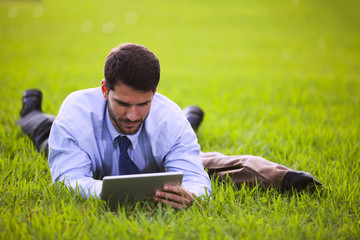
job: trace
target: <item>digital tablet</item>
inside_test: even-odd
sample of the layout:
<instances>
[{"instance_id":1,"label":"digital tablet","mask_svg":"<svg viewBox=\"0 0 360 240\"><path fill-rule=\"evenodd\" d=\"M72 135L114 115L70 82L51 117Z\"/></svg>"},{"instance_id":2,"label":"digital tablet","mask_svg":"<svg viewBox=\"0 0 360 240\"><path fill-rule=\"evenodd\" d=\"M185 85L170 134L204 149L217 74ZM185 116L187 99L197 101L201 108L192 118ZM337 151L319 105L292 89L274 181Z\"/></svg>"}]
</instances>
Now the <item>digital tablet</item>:
<instances>
[{"instance_id":1,"label":"digital tablet","mask_svg":"<svg viewBox=\"0 0 360 240\"><path fill-rule=\"evenodd\" d=\"M112 204L123 203L129 201L143 201L147 197L152 196L156 190L162 188L163 185L168 184L174 184L181 185L183 173L179 172L162 172L158 173L153 173L135 174L129 175L111 176L107 176L103 178L101 197L101 199L106 201Z\"/></svg>"}]
</instances>

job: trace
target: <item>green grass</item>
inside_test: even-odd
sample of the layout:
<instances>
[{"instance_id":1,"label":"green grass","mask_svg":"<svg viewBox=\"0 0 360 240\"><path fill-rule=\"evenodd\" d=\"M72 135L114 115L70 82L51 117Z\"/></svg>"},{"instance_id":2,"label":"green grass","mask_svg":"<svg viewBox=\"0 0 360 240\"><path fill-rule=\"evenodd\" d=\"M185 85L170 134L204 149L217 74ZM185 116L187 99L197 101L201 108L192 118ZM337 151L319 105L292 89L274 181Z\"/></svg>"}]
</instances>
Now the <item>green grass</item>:
<instances>
[{"instance_id":1,"label":"green grass","mask_svg":"<svg viewBox=\"0 0 360 240\"><path fill-rule=\"evenodd\" d=\"M334 239L360 239L360 162L359 146L360 100L360 23L358 11L360 5L358 1L295 0L193 1L112 1L78 0L70 2L49 0L45 1L0 1L0 239L110 239ZM36 152L31 142L14 123L19 117L22 90L33 87L40 88L44 95L43 110L56 115L64 98L72 91L100 85L104 60L110 49L123 42L133 42L147 45L159 58L163 69L159 91L174 100L182 107L195 103L205 109L206 115L198 134L203 151L217 151L229 154L247 154L258 155L297 170L309 171L326 186L314 192L306 191L302 194L283 193L275 189L250 188L246 186L237 189L229 182L222 184L214 181L212 199L199 199L199 205L193 204L188 210L178 211L149 202L112 209L96 199L84 200L60 186L52 185L46 157ZM106 34L102 28L113 30ZM137 18L133 24L126 23Z\"/></svg>"}]
</instances>

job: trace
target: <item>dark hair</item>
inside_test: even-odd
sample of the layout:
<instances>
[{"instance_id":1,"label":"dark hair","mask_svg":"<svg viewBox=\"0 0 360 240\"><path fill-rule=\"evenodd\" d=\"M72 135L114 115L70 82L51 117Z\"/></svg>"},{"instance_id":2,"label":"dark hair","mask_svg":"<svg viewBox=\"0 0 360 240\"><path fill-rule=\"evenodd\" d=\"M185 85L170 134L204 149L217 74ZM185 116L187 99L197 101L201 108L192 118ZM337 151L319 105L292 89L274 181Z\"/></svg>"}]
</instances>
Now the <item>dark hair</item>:
<instances>
[{"instance_id":1,"label":"dark hair","mask_svg":"<svg viewBox=\"0 0 360 240\"><path fill-rule=\"evenodd\" d=\"M109 90L114 90L114 85L117 84L122 83L131 87L135 90L148 91L154 91L157 87L160 77L160 66L158 58L149 50L145 46L129 43L125 43L111 50L106 59L104 68L105 84Z\"/></svg>"}]
</instances>

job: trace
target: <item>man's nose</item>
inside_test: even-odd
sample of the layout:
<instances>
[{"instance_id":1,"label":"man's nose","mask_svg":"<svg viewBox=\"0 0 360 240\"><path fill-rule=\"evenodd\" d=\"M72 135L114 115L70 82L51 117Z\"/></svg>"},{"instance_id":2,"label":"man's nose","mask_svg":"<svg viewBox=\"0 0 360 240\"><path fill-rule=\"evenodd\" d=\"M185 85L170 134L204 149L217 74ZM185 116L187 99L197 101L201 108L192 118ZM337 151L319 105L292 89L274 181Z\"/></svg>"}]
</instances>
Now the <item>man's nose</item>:
<instances>
[{"instance_id":1,"label":"man's nose","mask_svg":"<svg viewBox=\"0 0 360 240\"><path fill-rule=\"evenodd\" d=\"M127 119L131 121L136 121L137 119L137 111L136 106L132 106L128 108L127 113Z\"/></svg>"}]
</instances>

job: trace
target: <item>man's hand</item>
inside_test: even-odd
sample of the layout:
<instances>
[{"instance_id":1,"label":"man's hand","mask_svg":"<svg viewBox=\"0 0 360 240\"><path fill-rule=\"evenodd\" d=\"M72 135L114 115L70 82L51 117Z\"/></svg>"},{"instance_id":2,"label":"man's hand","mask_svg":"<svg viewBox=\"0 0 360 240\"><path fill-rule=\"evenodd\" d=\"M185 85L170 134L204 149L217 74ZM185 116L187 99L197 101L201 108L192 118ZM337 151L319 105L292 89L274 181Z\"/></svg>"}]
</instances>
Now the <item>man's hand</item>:
<instances>
[{"instance_id":1,"label":"man's hand","mask_svg":"<svg viewBox=\"0 0 360 240\"><path fill-rule=\"evenodd\" d=\"M181 209L185 208L188 208L191 204L193 200L193 198L192 193L177 185L164 185L162 189L155 192L153 198L156 202L160 202L163 204L173 206L171 207Z\"/></svg>"}]
</instances>

